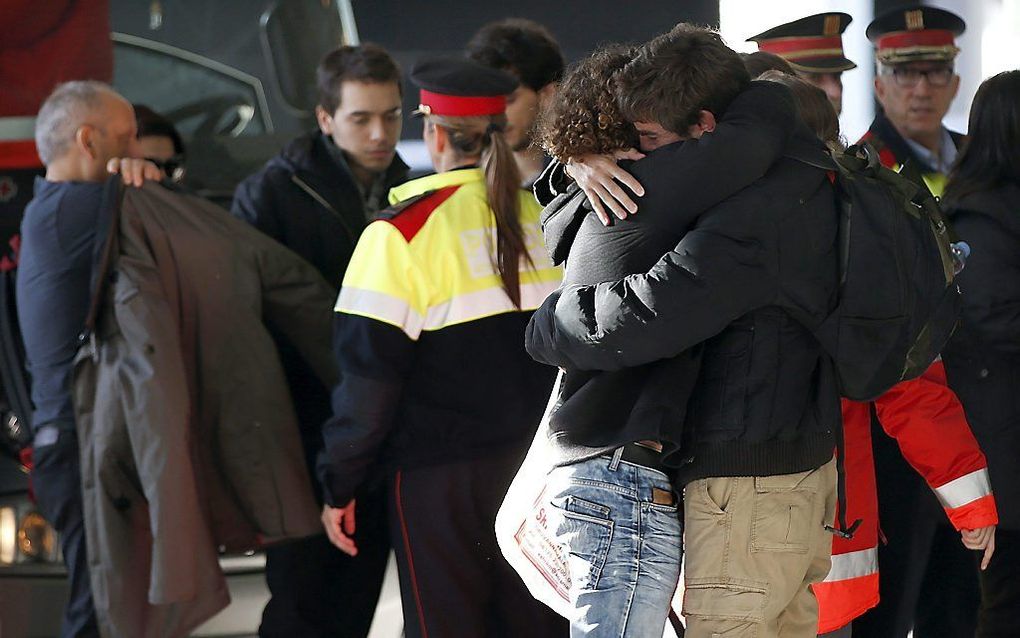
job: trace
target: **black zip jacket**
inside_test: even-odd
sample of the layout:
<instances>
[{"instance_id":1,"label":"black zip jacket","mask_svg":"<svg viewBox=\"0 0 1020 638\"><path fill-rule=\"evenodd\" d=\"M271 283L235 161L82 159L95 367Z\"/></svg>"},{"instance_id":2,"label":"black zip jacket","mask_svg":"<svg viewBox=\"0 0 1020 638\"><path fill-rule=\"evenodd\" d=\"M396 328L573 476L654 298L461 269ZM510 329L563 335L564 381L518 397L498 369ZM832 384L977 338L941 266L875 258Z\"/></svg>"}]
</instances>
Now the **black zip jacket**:
<instances>
[{"instance_id":1,"label":"black zip jacket","mask_svg":"<svg viewBox=\"0 0 1020 638\"><path fill-rule=\"evenodd\" d=\"M330 284L339 289L347 265L359 237L368 221L360 192L349 171L339 164L328 146L334 143L320 132L316 131L294 139L259 171L245 179L236 189L231 209L233 214L247 221L303 257L319 270ZM396 155L385 175L386 187L391 188L407 180L408 166Z\"/></svg>"},{"instance_id":2,"label":"black zip jacket","mask_svg":"<svg viewBox=\"0 0 1020 638\"><path fill-rule=\"evenodd\" d=\"M525 341L530 354L543 363L581 370L618 370L676 356L702 344L702 366L687 411L679 484L710 476L762 476L792 473L817 468L832 458L840 410L833 365L810 332L835 306L838 277L836 248L837 212L834 192L827 172L786 157L775 164L763 178L703 214L682 240L647 272L595 285L568 285L551 295L532 317ZM801 126L791 142L798 157L817 152L819 163L828 161L821 144Z\"/></svg>"},{"instance_id":3,"label":"black zip jacket","mask_svg":"<svg viewBox=\"0 0 1020 638\"><path fill-rule=\"evenodd\" d=\"M575 185L545 208L542 219L547 247L555 263L566 262L564 284L590 284L614 280L651 268L660 257L676 245L701 213L762 177L785 150L798 119L790 91L780 83L759 81L751 84L727 109L716 130L701 137L659 148L639 161L622 164L646 187L646 195L638 199L639 213L605 227L591 211L585 195ZM561 464L576 462L637 440L657 440L663 444L667 463L678 460L687 405L700 368L700 348L695 347L664 361L611 372L568 370L560 384L558 398L549 416L549 430Z\"/></svg>"},{"instance_id":4,"label":"black zip jacket","mask_svg":"<svg viewBox=\"0 0 1020 638\"><path fill-rule=\"evenodd\" d=\"M368 221L361 194L350 173L334 156L337 151L332 141L318 130L293 140L260 170L240 183L235 192L231 212L295 252L313 265L338 292L348 263L360 236ZM297 412L308 462L311 467L322 444L321 426L331 415L330 389L323 386L289 344L277 336L281 358ZM388 188L407 181L408 166L397 155L384 176Z\"/></svg>"}]
</instances>

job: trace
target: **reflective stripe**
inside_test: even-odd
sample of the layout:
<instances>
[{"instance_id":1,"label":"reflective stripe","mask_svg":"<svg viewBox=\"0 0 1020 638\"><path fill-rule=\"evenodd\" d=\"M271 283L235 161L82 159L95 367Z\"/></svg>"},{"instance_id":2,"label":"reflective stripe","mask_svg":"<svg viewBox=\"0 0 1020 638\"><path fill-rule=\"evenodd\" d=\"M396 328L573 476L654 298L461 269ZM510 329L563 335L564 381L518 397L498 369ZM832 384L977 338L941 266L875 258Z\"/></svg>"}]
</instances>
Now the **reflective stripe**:
<instances>
[{"instance_id":1,"label":"reflective stripe","mask_svg":"<svg viewBox=\"0 0 1020 638\"><path fill-rule=\"evenodd\" d=\"M502 288L491 288L461 295L441 304L428 309L425 320L425 330L435 330L448 326L503 313L517 311L510 299ZM546 297L557 289L559 284L559 280L553 281L522 284L520 288L522 310L532 310L538 307Z\"/></svg>"},{"instance_id":2,"label":"reflective stripe","mask_svg":"<svg viewBox=\"0 0 1020 638\"><path fill-rule=\"evenodd\" d=\"M35 118L32 116L25 116L23 117L0 117L0 140L6 141L23 140L27 140L34 141Z\"/></svg>"},{"instance_id":3,"label":"reflective stripe","mask_svg":"<svg viewBox=\"0 0 1020 638\"><path fill-rule=\"evenodd\" d=\"M341 289L334 311L369 317L396 326L402 330L413 340L417 340L423 330L436 330L449 326L500 314L517 311L503 288L493 288L461 295L429 309L424 317L403 300L392 295L365 289L345 286ZM534 310L560 285L557 281L537 282L521 285L521 310Z\"/></svg>"},{"instance_id":4,"label":"reflective stripe","mask_svg":"<svg viewBox=\"0 0 1020 638\"><path fill-rule=\"evenodd\" d=\"M990 481L987 468L983 468L949 482L942 486L935 488L935 492L942 506L946 509L954 509L965 505L986 496L991 493Z\"/></svg>"},{"instance_id":5,"label":"reflective stripe","mask_svg":"<svg viewBox=\"0 0 1020 638\"><path fill-rule=\"evenodd\" d=\"M836 554L831 557L831 568L823 582L833 582L866 576L878 572L877 546L868 549L840 554Z\"/></svg>"},{"instance_id":6,"label":"reflective stripe","mask_svg":"<svg viewBox=\"0 0 1020 638\"><path fill-rule=\"evenodd\" d=\"M394 326L401 329L411 340L417 340L425 324L424 318L405 301L396 297L372 290L343 286L341 290L334 311L368 317Z\"/></svg>"}]
</instances>

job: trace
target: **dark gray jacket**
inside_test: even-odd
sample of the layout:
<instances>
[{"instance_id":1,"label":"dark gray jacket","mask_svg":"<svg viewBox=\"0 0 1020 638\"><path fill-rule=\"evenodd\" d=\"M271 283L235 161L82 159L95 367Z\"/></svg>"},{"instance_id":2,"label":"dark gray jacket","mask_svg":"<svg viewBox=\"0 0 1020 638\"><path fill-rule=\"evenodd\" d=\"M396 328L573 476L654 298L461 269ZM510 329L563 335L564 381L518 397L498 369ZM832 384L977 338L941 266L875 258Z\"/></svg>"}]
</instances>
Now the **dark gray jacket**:
<instances>
[{"instance_id":1,"label":"dark gray jacket","mask_svg":"<svg viewBox=\"0 0 1020 638\"><path fill-rule=\"evenodd\" d=\"M322 532L298 436L296 420L275 347L266 323L288 337L327 384L337 380L329 346L332 289L308 263L225 211L197 197L178 194L154 184L125 191L119 208L116 197L120 184L110 184L100 225L113 231L97 233L97 241L109 247L108 266L98 265L96 325L76 357L73 392L81 460L86 534L95 607L103 634L112 637L183 636L230 602L217 557L218 551L243 552L273 542Z\"/></svg>"}]
</instances>

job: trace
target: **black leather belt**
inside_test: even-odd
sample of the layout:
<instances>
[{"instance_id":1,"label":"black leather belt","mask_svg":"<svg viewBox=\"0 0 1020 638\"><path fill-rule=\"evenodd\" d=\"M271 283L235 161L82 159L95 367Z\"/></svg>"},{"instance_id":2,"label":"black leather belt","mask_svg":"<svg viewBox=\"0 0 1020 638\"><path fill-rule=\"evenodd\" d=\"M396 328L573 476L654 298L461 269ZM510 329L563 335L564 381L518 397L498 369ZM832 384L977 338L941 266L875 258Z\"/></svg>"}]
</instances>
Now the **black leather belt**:
<instances>
[{"instance_id":1,"label":"black leather belt","mask_svg":"<svg viewBox=\"0 0 1020 638\"><path fill-rule=\"evenodd\" d=\"M666 469L663 463L662 453L648 447L643 446L636 443L630 443L623 446L623 451L621 459L630 463L661 471L665 471Z\"/></svg>"}]
</instances>

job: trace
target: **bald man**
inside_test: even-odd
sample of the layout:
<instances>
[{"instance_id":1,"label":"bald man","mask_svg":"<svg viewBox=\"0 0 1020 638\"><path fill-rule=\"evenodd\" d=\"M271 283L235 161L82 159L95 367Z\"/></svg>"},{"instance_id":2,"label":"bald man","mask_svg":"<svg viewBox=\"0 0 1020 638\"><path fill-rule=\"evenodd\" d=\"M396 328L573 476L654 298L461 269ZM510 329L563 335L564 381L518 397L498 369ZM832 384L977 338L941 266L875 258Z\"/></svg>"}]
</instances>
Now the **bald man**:
<instances>
[{"instance_id":1,"label":"bald man","mask_svg":"<svg viewBox=\"0 0 1020 638\"><path fill-rule=\"evenodd\" d=\"M88 310L94 241L103 185L113 167L121 171L129 184L140 185L144 179L160 179L157 167L140 160L122 159L138 155L134 112L130 104L102 82L82 81L60 84L43 104L36 121L36 145L47 174L36 181L34 194L25 211L21 227L22 242L16 288L17 308L32 385L34 443L32 482L39 510L58 532L69 577L70 593L60 637L99 637L88 576L77 441L70 390L72 365Z\"/></svg>"}]
</instances>

